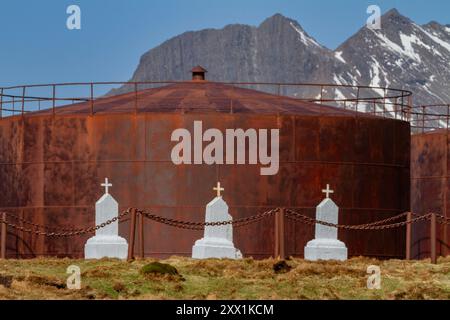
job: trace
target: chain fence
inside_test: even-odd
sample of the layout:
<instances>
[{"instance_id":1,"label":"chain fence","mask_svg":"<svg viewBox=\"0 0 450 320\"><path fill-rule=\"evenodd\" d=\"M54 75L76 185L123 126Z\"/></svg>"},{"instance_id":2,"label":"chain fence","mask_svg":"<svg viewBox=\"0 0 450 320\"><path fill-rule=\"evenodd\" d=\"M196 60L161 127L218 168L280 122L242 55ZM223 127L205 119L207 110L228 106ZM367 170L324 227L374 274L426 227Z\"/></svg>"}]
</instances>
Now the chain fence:
<instances>
[{"instance_id":1,"label":"chain fence","mask_svg":"<svg viewBox=\"0 0 450 320\"><path fill-rule=\"evenodd\" d=\"M442 224L443 225L450 225L450 218L446 217L442 215L436 214L437 219L438 223Z\"/></svg>"},{"instance_id":2,"label":"chain fence","mask_svg":"<svg viewBox=\"0 0 450 320\"><path fill-rule=\"evenodd\" d=\"M293 210L287 209L286 214L287 218L296 221L305 223L310 225L314 225L318 224L330 227L334 227L339 229L352 230L380 230L396 228L405 226L408 224L412 224L424 220L431 220L432 213L427 214L418 216L420 215L413 214L417 217L410 220L389 224L384 224L401 218L407 216L409 212L405 212L396 216L386 219L370 223L357 225L344 225L331 223L314 219L303 214L297 212Z\"/></svg>"},{"instance_id":3,"label":"chain fence","mask_svg":"<svg viewBox=\"0 0 450 320\"><path fill-rule=\"evenodd\" d=\"M57 228L50 228L46 226L37 224L31 222L8 213L6 213L6 216L12 218L21 223L35 228L36 229L27 228L23 226L11 222L7 219L0 218L0 224L4 224L9 227L22 232L33 234L40 236L53 237L71 237L94 233L94 232L122 219L130 213L130 208L119 215L98 225L92 227L88 227L83 229L70 229L60 228L59 231L51 231ZM38 229L48 230L44 231Z\"/></svg>"},{"instance_id":4,"label":"chain fence","mask_svg":"<svg viewBox=\"0 0 450 320\"><path fill-rule=\"evenodd\" d=\"M156 222L184 229L197 230L201 230L208 226L219 226L232 225L235 227L240 227L257 222L270 216L274 215L280 208L275 208L249 217L243 218L236 220L221 221L213 222L192 222L186 221L167 218L139 210L136 213L141 214L147 218Z\"/></svg>"},{"instance_id":5,"label":"chain fence","mask_svg":"<svg viewBox=\"0 0 450 320\"><path fill-rule=\"evenodd\" d=\"M389 218L369 223L356 225L350 225L336 224L324 221L317 220L292 209L284 209L284 214L287 219L313 226L318 224L345 230L381 230L398 228L421 221L426 221L430 220L433 213L429 213L424 215L420 215L413 213L405 212ZM96 231L112 224L118 221L124 221L124 218L129 215L133 209L129 208L117 216L98 225L86 228L74 229L51 227L34 223L27 220L6 212L6 217L11 218L17 223L11 222L11 219L4 219L0 217L0 224L4 224L9 227L22 232L34 234L39 236L54 237L71 237L94 233ZM230 225L237 228L258 222L272 216L283 209L280 208L274 208L255 215L239 219L233 220L209 222L193 222L169 218L157 215L143 210L135 209L135 213L155 222L182 229L193 230L202 230L206 227L216 227ZM436 214L436 221L442 225L450 225L450 218ZM409 213L413 219L392 223L391 222L399 220L408 216Z\"/></svg>"}]
</instances>

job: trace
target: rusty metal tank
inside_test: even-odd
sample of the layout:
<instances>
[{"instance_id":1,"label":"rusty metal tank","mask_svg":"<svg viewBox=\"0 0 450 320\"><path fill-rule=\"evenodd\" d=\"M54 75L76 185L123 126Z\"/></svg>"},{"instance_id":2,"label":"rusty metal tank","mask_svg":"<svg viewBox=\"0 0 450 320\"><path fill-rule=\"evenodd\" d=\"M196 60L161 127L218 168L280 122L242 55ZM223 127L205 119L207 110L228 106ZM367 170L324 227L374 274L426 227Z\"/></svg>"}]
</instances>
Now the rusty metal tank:
<instances>
[{"instance_id":1,"label":"rusty metal tank","mask_svg":"<svg viewBox=\"0 0 450 320\"><path fill-rule=\"evenodd\" d=\"M432 212L450 218L449 210L450 184L448 172L450 167L449 140L449 125L450 105L429 105L429 106L414 107L412 124L414 133L411 138L411 210L418 214L426 214ZM412 227L412 246L411 250L412 258L422 259L430 256L430 222L421 222ZM437 243L436 250L438 255L445 256L450 253L449 242L450 226L438 225L437 230Z\"/></svg>"},{"instance_id":2,"label":"rusty metal tank","mask_svg":"<svg viewBox=\"0 0 450 320\"><path fill-rule=\"evenodd\" d=\"M410 166L410 128L407 122L266 93L235 85L198 80L190 82L175 83L99 99L88 99L61 107L4 117L0 121L0 210L6 211L33 222L55 228L80 228L94 225L94 205L104 191L100 185L107 176L114 186L109 190L123 209L137 207L166 217L189 221L203 221L206 205L215 195L213 188L219 180L225 189L224 195L234 219L251 216L271 208L289 207L315 218L315 208L324 197L321 191L328 183L336 192L331 196L340 208L339 222L343 224L364 224L393 216L409 210ZM280 167L277 175L261 177L259 165L174 165L170 156L175 143L170 140L174 129L185 128L192 132L194 121L202 121L204 128L216 128L222 131L231 128L280 129ZM7 248L8 257L62 256L83 257L84 243L89 236L55 239L9 230ZM339 231L339 238L347 244L350 256L364 255L385 258L403 258L405 253L405 231L400 229L377 231ZM161 257L191 254L192 245L203 233L145 221L145 256ZM235 243L245 256L263 258L273 255L274 237L274 219L270 218L234 230ZM314 227L286 220L286 250L288 255L303 257L303 248L314 236ZM129 221L120 224L120 234L128 238Z\"/></svg>"}]
</instances>

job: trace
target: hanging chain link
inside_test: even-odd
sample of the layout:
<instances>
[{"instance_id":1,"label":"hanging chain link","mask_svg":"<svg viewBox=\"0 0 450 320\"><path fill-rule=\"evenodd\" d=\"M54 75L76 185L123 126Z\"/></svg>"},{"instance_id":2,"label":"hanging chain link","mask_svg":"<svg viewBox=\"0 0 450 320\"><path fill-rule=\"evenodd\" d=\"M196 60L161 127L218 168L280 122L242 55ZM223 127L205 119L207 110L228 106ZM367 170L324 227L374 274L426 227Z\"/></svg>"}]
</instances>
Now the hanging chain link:
<instances>
[{"instance_id":1,"label":"hanging chain link","mask_svg":"<svg viewBox=\"0 0 450 320\"><path fill-rule=\"evenodd\" d=\"M279 208L275 208L256 215L236 220L221 221L213 222L191 222L180 220L167 218L160 216L147 212L141 210L137 210L137 214L141 214L147 218L156 222L179 228L184 229L197 230L201 230L208 226L219 226L232 225L235 227L241 227L261 220L274 214L279 210Z\"/></svg>"},{"instance_id":2,"label":"hanging chain link","mask_svg":"<svg viewBox=\"0 0 450 320\"><path fill-rule=\"evenodd\" d=\"M130 208L119 215L105 222L95 226L82 229L76 229L72 230L64 229L60 229L61 231L64 230L63 232L49 232L31 229L26 228L22 226L0 219L0 223L3 223L10 227L19 231L34 234L41 236L52 237L70 237L83 235L87 234L92 233L122 219L122 218L126 216L130 213ZM31 225L37 228L45 228L45 226L34 224L28 221L22 220L22 222L26 222L26 224ZM13 215L7 214L10 218Z\"/></svg>"},{"instance_id":3,"label":"hanging chain link","mask_svg":"<svg viewBox=\"0 0 450 320\"><path fill-rule=\"evenodd\" d=\"M68 232L81 231L84 229L75 229L63 228L51 227L34 223L30 221L24 219L16 215L8 213L6 213L7 217L15 220L19 222L20 223L33 227L37 229L42 229L46 231L51 233L56 231L63 232Z\"/></svg>"},{"instance_id":4,"label":"hanging chain link","mask_svg":"<svg viewBox=\"0 0 450 320\"><path fill-rule=\"evenodd\" d=\"M436 215L437 219L437 222L442 225L450 225L450 218L448 218L444 216L440 215Z\"/></svg>"},{"instance_id":5,"label":"hanging chain link","mask_svg":"<svg viewBox=\"0 0 450 320\"><path fill-rule=\"evenodd\" d=\"M335 224L327 222L314 219L290 209L286 209L286 216L291 219L296 221L303 222L310 225L320 224L321 225L338 228L338 229L357 230L380 230L396 228L400 227L420 221L425 220L430 220L432 213L416 217L410 220L391 224L385 225L379 225L393 220L398 219L408 214L408 212L406 212L394 217L379 221L365 224L357 225L345 225Z\"/></svg>"}]
</instances>

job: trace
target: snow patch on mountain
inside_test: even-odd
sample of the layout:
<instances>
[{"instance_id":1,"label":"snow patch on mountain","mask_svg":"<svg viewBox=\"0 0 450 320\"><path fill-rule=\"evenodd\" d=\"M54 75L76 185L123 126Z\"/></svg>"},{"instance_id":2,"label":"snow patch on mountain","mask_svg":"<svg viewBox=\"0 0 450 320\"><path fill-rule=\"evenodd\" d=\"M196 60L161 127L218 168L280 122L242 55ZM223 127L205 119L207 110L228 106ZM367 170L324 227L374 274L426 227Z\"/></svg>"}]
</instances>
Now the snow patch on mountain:
<instances>
[{"instance_id":1,"label":"snow patch on mountain","mask_svg":"<svg viewBox=\"0 0 450 320\"><path fill-rule=\"evenodd\" d=\"M420 54L416 52L415 51L412 45L413 44L418 45L416 46L421 46L428 50L432 50L432 48L419 39L416 35L412 34L408 36L400 32L399 35L403 46L405 51L408 53L408 56L413 57L415 61L421 62Z\"/></svg>"},{"instance_id":2,"label":"snow patch on mountain","mask_svg":"<svg viewBox=\"0 0 450 320\"><path fill-rule=\"evenodd\" d=\"M380 70L380 65L376 59L372 58L373 63L371 64L370 75L371 80L370 85L372 87L381 87ZM385 95L384 94L384 91L381 89L374 89L375 93L376 92L381 96Z\"/></svg>"},{"instance_id":3,"label":"snow patch on mountain","mask_svg":"<svg viewBox=\"0 0 450 320\"><path fill-rule=\"evenodd\" d=\"M418 28L426 35L432 40L448 51L450 52L450 43L444 41L439 38L439 37L428 32L424 29L421 27L417 25L414 25Z\"/></svg>"},{"instance_id":4,"label":"snow patch on mountain","mask_svg":"<svg viewBox=\"0 0 450 320\"><path fill-rule=\"evenodd\" d=\"M297 26L292 22L290 22L290 26L298 33L303 44L304 44L307 46L311 45L312 44L319 47L323 47L313 39L309 37Z\"/></svg>"},{"instance_id":5,"label":"snow patch on mountain","mask_svg":"<svg viewBox=\"0 0 450 320\"><path fill-rule=\"evenodd\" d=\"M347 63L343 58L342 56L343 52L341 51L336 51L334 55L336 59L337 59L343 63Z\"/></svg>"},{"instance_id":6,"label":"snow patch on mountain","mask_svg":"<svg viewBox=\"0 0 450 320\"><path fill-rule=\"evenodd\" d=\"M403 48L399 45L392 41L380 31L371 29L370 28L377 37L381 42L380 43L381 45L403 57L405 56L415 61L420 62L420 56L417 55L411 47L410 49L410 43L411 39L410 39L405 36L404 39L406 44L406 48L405 49Z\"/></svg>"}]
</instances>

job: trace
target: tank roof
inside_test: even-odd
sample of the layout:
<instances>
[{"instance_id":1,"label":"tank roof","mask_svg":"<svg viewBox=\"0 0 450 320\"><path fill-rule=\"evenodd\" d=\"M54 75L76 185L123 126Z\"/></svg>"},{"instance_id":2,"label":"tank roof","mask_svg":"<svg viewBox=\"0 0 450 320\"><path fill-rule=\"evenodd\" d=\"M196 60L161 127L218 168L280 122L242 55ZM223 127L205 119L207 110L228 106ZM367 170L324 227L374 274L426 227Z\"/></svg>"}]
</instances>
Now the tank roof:
<instances>
[{"instance_id":1,"label":"tank roof","mask_svg":"<svg viewBox=\"0 0 450 320\"><path fill-rule=\"evenodd\" d=\"M353 111L331 106L323 105L298 99L266 93L256 90L238 87L230 84L205 81L198 82L193 81L169 84L161 87L141 90L118 95L101 97L94 101L94 114L121 113L138 112L158 112L169 113L173 112L190 113L215 113L260 114L271 115L275 114L310 115L335 115L380 118L367 113ZM55 108L55 115L67 115L91 113L92 102L88 101ZM52 113L52 110L45 110L29 114L40 115Z\"/></svg>"}]
</instances>

